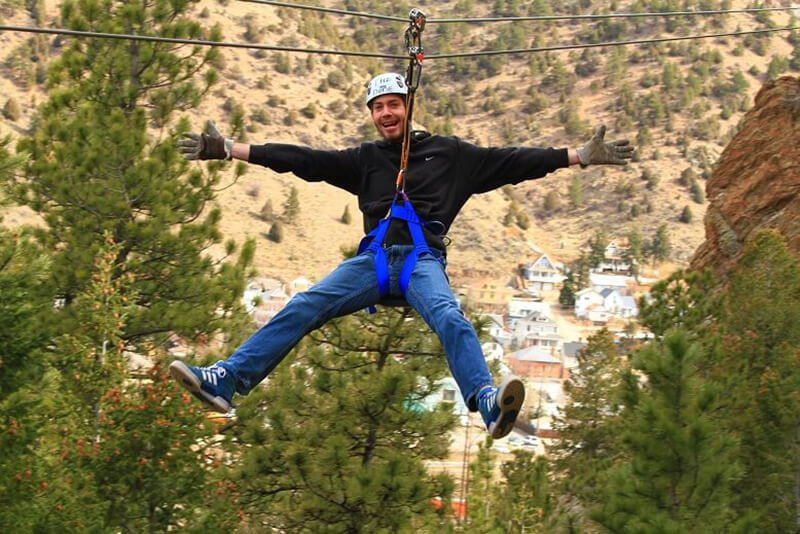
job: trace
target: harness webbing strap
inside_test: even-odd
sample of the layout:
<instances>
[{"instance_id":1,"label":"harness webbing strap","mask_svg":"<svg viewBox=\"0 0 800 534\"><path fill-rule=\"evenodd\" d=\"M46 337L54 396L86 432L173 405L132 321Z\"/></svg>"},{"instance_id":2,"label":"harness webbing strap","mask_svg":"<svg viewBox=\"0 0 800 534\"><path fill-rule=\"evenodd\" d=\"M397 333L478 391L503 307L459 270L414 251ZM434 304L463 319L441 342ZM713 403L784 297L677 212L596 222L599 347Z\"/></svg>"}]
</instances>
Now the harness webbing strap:
<instances>
[{"instance_id":1,"label":"harness webbing strap","mask_svg":"<svg viewBox=\"0 0 800 534\"><path fill-rule=\"evenodd\" d=\"M385 298L389 293L390 289L388 262L385 252L384 243L391 221L395 219L405 221L408 227L413 244L413 248L406 258L403 265L399 279L400 293L405 297L409 283L418 259L424 253L434 255L428 245L423 232L424 221L420 219L407 196L401 191L394 198L388 216L378 222L378 226L363 238L357 253L373 252L380 295ZM397 202L398 196L402 197L403 205ZM374 306L369 308L370 314L375 312Z\"/></svg>"}]
</instances>

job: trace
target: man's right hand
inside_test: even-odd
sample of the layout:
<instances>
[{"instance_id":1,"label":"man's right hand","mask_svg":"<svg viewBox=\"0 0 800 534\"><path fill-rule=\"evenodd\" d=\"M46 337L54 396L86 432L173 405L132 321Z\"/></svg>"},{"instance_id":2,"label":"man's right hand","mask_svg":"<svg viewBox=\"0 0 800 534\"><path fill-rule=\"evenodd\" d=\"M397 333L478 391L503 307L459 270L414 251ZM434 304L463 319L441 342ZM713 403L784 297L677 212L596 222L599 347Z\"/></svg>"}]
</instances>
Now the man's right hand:
<instances>
[{"instance_id":1,"label":"man's right hand","mask_svg":"<svg viewBox=\"0 0 800 534\"><path fill-rule=\"evenodd\" d=\"M214 125L213 121L209 120L206 125L206 133L199 134L187 132L182 134L186 139L180 140L177 144L179 152L188 160L227 160L231 159L231 150L233 143L233 139L224 139Z\"/></svg>"}]
</instances>

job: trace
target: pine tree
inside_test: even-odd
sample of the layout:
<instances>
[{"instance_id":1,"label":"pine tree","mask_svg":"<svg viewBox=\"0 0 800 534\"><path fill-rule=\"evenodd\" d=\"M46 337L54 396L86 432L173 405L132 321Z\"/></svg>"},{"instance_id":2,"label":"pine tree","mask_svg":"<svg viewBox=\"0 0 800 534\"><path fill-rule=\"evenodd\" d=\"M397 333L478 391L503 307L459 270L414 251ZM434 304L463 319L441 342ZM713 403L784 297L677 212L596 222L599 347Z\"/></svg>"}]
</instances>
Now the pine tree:
<instances>
[{"instance_id":1,"label":"pine tree","mask_svg":"<svg viewBox=\"0 0 800 534\"><path fill-rule=\"evenodd\" d=\"M691 272L677 271L665 279L653 286L648 299L641 299L639 319L642 325L659 338L664 336L669 329L679 329L696 337L704 335L713 323L713 317L719 305L715 296L715 283L710 272Z\"/></svg>"},{"instance_id":2,"label":"pine tree","mask_svg":"<svg viewBox=\"0 0 800 534\"><path fill-rule=\"evenodd\" d=\"M515 450L513 460L503 463L501 470L503 478L497 497L497 523L503 526L505 532L534 532L541 531L548 521L554 509L555 502L550 490L551 483L549 479L549 463L545 457L536 457L529 451Z\"/></svg>"},{"instance_id":3,"label":"pine tree","mask_svg":"<svg viewBox=\"0 0 800 534\"><path fill-rule=\"evenodd\" d=\"M222 240L219 229L220 210L211 206L223 163L208 164L209 173L183 160L174 148L177 133L191 129L184 120L174 130L168 127L174 112L195 108L217 76L208 66L219 50L101 39L77 39L70 41L51 68L50 100L40 109L33 135L19 144L30 157L25 178L4 180L17 201L39 212L46 225L39 235L43 244L53 252L53 279L66 304L62 319L76 327L77 317L71 310L72 301L90 284L91 265L101 247L106 230L121 248L114 278L134 276L138 304L127 316L123 335L127 342L141 342L145 337L176 332L188 338L216 331L244 313L240 301L245 272L254 252L252 241L245 246L236 262L227 261L237 248L232 241L226 245L227 258L216 260L207 255L208 248ZM65 3L63 15L65 24L74 29L219 40L219 33L205 31L191 16L194 1L134 3L110 0L100 8L94 2ZM149 125L160 125L173 135L148 136Z\"/></svg>"},{"instance_id":4,"label":"pine tree","mask_svg":"<svg viewBox=\"0 0 800 534\"><path fill-rule=\"evenodd\" d=\"M263 221L267 222L271 222L274 216L274 212L272 202L270 199L267 199L259 212L259 216Z\"/></svg>"},{"instance_id":5,"label":"pine tree","mask_svg":"<svg viewBox=\"0 0 800 534\"><path fill-rule=\"evenodd\" d=\"M579 291L590 286L590 274L591 268L589 259L586 253L582 251L572 270L575 274L574 278L575 282L575 288Z\"/></svg>"},{"instance_id":6,"label":"pine tree","mask_svg":"<svg viewBox=\"0 0 800 534\"><path fill-rule=\"evenodd\" d=\"M737 462L738 444L731 434L725 431L714 417L720 401L719 389L703 380L698 372L698 366L704 357L700 344L691 344L684 332L672 332L666 336L663 343L651 345L635 356L633 365L647 379L642 385L632 372L625 377L625 413L624 449L630 460L614 468L600 504L594 510L592 518L610 532L637 532L648 533L677 532L731 532L754 528L750 517L738 515L732 505L732 491L741 475L741 468Z\"/></svg>"},{"instance_id":7,"label":"pine tree","mask_svg":"<svg viewBox=\"0 0 800 534\"><path fill-rule=\"evenodd\" d=\"M289 193L283 207L283 216L288 223L294 222L300 211L300 207L298 190L295 186L291 186Z\"/></svg>"},{"instance_id":8,"label":"pine tree","mask_svg":"<svg viewBox=\"0 0 800 534\"><path fill-rule=\"evenodd\" d=\"M638 278L640 265L644 259L644 252L642 236L635 227L627 234L628 248L623 253L623 258L631 265L630 269L631 275Z\"/></svg>"},{"instance_id":9,"label":"pine tree","mask_svg":"<svg viewBox=\"0 0 800 534\"><path fill-rule=\"evenodd\" d=\"M492 449L493 440L489 436L480 445L474 460L469 464L469 494L467 499L468 523L471 531L483 534L493 534L502 532L502 526L497 523L497 509L498 487L495 481L495 472L496 454Z\"/></svg>"},{"instance_id":10,"label":"pine tree","mask_svg":"<svg viewBox=\"0 0 800 534\"><path fill-rule=\"evenodd\" d=\"M447 405L428 411L422 403L447 371L441 349L425 324L406 309L385 308L375 316L359 314L335 320L312 334L271 373L268 386L249 393L236 412L241 422L237 430L240 459L235 480L245 500L251 503L245 512L265 527L290 532L302 531L361 532L428 530L438 520L430 501L453 486L427 473L422 460L445 457L449 445L445 434L456 422Z\"/></svg>"},{"instance_id":11,"label":"pine tree","mask_svg":"<svg viewBox=\"0 0 800 534\"><path fill-rule=\"evenodd\" d=\"M574 208L582 206L583 202L583 198L582 185L581 179L576 175L571 180L568 192L570 201L570 205Z\"/></svg>"},{"instance_id":12,"label":"pine tree","mask_svg":"<svg viewBox=\"0 0 800 534\"><path fill-rule=\"evenodd\" d=\"M2 113L5 118L13 122L19 120L21 113L20 107L17 101L12 97L7 100L7 101L3 108Z\"/></svg>"},{"instance_id":13,"label":"pine tree","mask_svg":"<svg viewBox=\"0 0 800 534\"><path fill-rule=\"evenodd\" d=\"M0 229L0 424L3 429L0 436L0 527L8 531L32 531L43 512L37 494L43 482L47 483L45 472L46 460L41 453L40 441L48 435L44 423L47 419L47 373L50 368L46 356L46 349L51 339L53 295L47 293L48 258L29 238ZM0 155L0 168L9 169L7 154L3 151Z\"/></svg>"},{"instance_id":14,"label":"pine tree","mask_svg":"<svg viewBox=\"0 0 800 534\"><path fill-rule=\"evenodd\" d=\"M588 339L587 345L577 355L577 365L564 387L569 399L562 412L553 424L560 434L560 440L554 449L555 464L559 477L559 493L572 508L580 507L588 508L600 502L602 489L607 480L607 471L614 463L619 455L619 432L617 392L620 386L624 365L610 332L605 328Z\"/></svg>"},{"instance_id":15,"label":"pine tree","mask_svg":"<svg viewBox=\"0 0 800 534\"><path fill-rule=\"evenodd\" d=\"M276 243L280 243L283 239L283 227L280 221L275 221L271 226L268 235L269 239Z\"/></svg>"},{"instance_id":16,"label":"pine tree","mask_svg":"<svg viewBox=\"0 0 800 534\"><path fill-rule=\"evenodd\" d=\"M671 245L666 225L660 225L654 234L649 249L649 254L655 264L666 261L669 257L671 250Z\"/></svg>"},{"instance_id":17,"label":"pine tree","mask_svg":"<svg viewBox=\"0 0 800 534\"><path fill-rule=\"evenodd\" d=\"M598 231L590 238L589 243L591 249L588 260L591 268L598 268L603 261L605 261L605 250L609 243L608 238L604 231Z\"/></svg>"},{"instance_id":18,"label":"pine tree","mask_svg":"<svg viewBox=\"0 0 800 534\"><path fill-rule=\"evenodd\" d=\"M546 195L543 202L543 208L547 213L551 213L557 210L560 206L560 200L558 195L555 191L551 190Z\"/></svg>"},{"instance_id":19,"label":"pine tree","mask_svg":"<svg viewBox=\"0 0 800 534\"><path fill-rule=\"evenodd\" d=\"M559 294L559 303L564 307L572 307L575 303L575 285L574 276L572 270L569 270L566 275L565 279L562 283L562 287Z\"/></svg>"},{"instance_id":20,"label":"pine tree","mask_svg":"<svg viewBox=\"0 0 800 534\"><path fill-rule=\"evenodd\" d=\"M140 375L131 375L127 369L122 327L135 299L130 278L113 278L121 247L107 237L107 244L98 257L88 290L77 296L73 305L83 319L81 328L56 339L55 367L64 371L58 379L55 420L62 429L56 452L60 461L50 466L49 472L54 482L45 496L48 502L62 509L57 518L63 530L70 531L168 531L189 523L219 530L226 521L231 526L238 522L235 505L235 495L211 467L218 463L205 445L213 436L213 427L188 394L173 381L160 363ZM224 491L219 491L218 482L223 482Z\"/></svg>"},{"instance_id":21,"label":"pine tree","mask_svg":"<svg viewBox=\"0 0 800 534\"><path fill-rule=\"evenodd\" d=\"M683 223L687 224L692 222L693 218L693 216L691 210L689 206L685 206L683 209L679 218L679 220Z\"/></svg>"},{"instance_id":22,"label":"pine tree","mask_svg":"<svg viewBox=\"0 0 800 534\"><path fill-rule=\"evenodd\" d=\"M730 286L724 297L719 325L721 337L718 347L719 355L714 361L715 377L724 389L727 401L724 410L728 428L740 436L742 447L740 458L744 468L744 478L736 490L739 508L757 513L760 532L791 532L797 529L797 511L800 507L796 490L800 485L798 429L800 425L800 369L796 363L800 343L800 261L790 253L782 236L774 230L762 230L750 239L738 264L730 274Z\"/></svg>"},{"instance_id":23,"label":"pine tree","mask_svg":"<svg viewBox=\"0 0 800 534\"><path fill-rule=\"evenodd\" d=\"M703 189L698 182L695 180L691 182L690 189L692 199L695 203L702 204L705 200L705 195Z\"/></svg>"},{"instance_id":24,"label":"pine tree","mask_svg":"<svg viewBox=\"0 0 800 534\"><path fill-rule=\"evenodd\" d=\"M348 225L351 223L352 219L351 215L349 211L349 205L346 205L343 213L340 220L344 224Z\"/></svg>"}]
</instances>

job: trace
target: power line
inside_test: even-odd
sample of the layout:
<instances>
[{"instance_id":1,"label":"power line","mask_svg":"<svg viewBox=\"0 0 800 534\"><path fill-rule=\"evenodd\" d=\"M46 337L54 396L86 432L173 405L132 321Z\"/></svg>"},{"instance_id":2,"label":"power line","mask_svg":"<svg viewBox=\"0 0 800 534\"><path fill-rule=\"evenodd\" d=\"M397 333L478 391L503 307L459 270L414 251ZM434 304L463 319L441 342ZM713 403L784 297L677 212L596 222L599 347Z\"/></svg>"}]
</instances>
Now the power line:
<instances>
[{"instance_id":1,"label":"power line","mask_svg":"<svg viewBox=\"0 0 800 534\"><path fill-rule=\"evenodd\" d=\"M494 17L456 18L427 18L427 24L443 23L483 23L506 22L535 21L541 22L571 20L595 20L619 18L662 17L693 16L705 16L727 14L737 14L795 10L797 7L764 7L756 8L658 12L609 13L599 14L573 15L546 15ZM408 22L408 18L340 9L331 8L273 0L238 0L238 1L279 7L328 13L396 22Z\"/></svg>"},{"instance_id":2,"label":"power line","mask_svg":"<svg viewBox=\"0 0 800 534\"><path fill-rule=\"evenodd\" d=\"M387 54L366 52L292 47L251 43L243 43L138 35L71 30L58 28L47 28L20 26L0 25L0 31L8 31L93 38L169 43L174 44L227 48L250 49L316 54L365 57L384 59L408 59L408 55ZM532 53L637 44L646 44L730 36L734 36L798 30L800 27L783 27L778 28L733 32L660 38L567 45L557 45L546 47L504 50L494 50L432 55L426 56L427 59L439 59Z\"/></svg>"},{"instance_id":3,"label":"power line","mask_svg":"<svg viewBox=\"0 0 800 534\"><path fill-rule=\"evenodd\" d=\"M783 7L773 7L771 8L749 8L743 9L681 11L659 12L608 13L600 14L520 16L476 18L443 18L439 19L431 18L426 21L431 24L440 23L482 23L528 21L538 21L542 22L568 20L594 20L620 18L663 17L692 16L705 16L725 14L755 13L762 12L795 10L799 8Z\"/></svg>"},{"instance_id":4,"label":"power line","mask_svg":"<svg viewBox=\"0 0 800 534\"><path fill-rule=\"evenodd\" d=\"M156 36L71 30L59 28L47 28L23 26L0 25L0 31L8 31L81 37L152 42L225 48L251 49L290 52L332 55L365 57L387 59L408 59L408 55L403 55L323 49L313 49L252 43L241 43L205 40L176 38Z\"/></svg>"},{"instance_id":5,"label":"power line","mask_svg":"<svg viewBox=\"0 0 800 534\"><path fill-rule=\"evenodd\" d=\"M698 39L766 33L773 32L798 30L800 27L784 27L778 28L722 33L646 39L623 41L616 41L569 45L560 45L522 49L502 50L493 50L472 52L428 55L425 59L440 59L500 55L506 55L580 49L637 44L645 44Z\"/></svg>"}]
</instances>

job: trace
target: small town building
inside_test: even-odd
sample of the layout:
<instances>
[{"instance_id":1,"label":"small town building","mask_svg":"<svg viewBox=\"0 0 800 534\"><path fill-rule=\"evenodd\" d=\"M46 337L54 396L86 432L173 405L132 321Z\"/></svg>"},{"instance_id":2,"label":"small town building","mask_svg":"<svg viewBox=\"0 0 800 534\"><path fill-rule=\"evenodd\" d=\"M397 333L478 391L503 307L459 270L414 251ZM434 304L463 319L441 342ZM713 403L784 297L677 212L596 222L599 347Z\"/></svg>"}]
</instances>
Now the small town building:
<instances>
[{"instance_id":1,"label":"small town building","mask_svg":"<svg viewBox=\"0 0 800 534\"><path fill-rule=\"evenodd\" d=\"M564 277L555 265L546 254L542 253L537 257L523 265L521 269L522 276L525 281L528 288L537 291L551 291L555 289L557 285L563 281Z\"/></svg>"},{"instance_id":2,"label":"small town building","mask_svg":"<svg viewBox=\"0 0 800 534\"><path fill-rule=\"evenodd\" d=\"M541 380L541 379L558 380L562 380L566 378L565 368L560 358L554 356L555 351L539 346L531 346L512 353L507 356L507 363L512 372L518 376L528 379Z\"/></svg>"}]
</instances>

